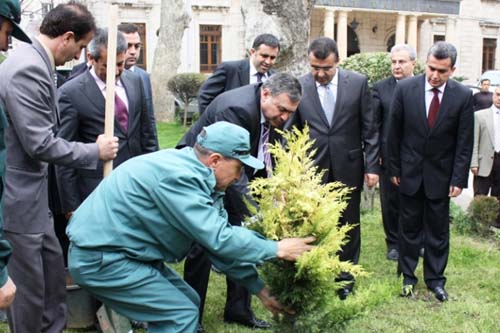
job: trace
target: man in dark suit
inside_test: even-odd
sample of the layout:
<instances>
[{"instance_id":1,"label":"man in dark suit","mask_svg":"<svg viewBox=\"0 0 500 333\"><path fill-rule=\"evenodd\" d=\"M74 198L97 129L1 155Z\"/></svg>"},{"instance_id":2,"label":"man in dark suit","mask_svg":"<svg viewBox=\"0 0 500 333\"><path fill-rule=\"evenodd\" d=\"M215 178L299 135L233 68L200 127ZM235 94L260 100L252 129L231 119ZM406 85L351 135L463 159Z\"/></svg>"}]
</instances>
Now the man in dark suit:
<instances>
[{"instance_id":1,"label":"man in dark suit","mask_svg":"<svg viewBox=\"0 0 500 333\"><path fill-rule=\"evenodd\" d=\"M349 233L349 239L339 254L341 260L358 263L360 252L360 195L364 180L370 188L378 183L379 161L379 136L375 117L371 105L371 98L366 77L357 73L337 68L339 57L336 42L328 37L321 37L314 40L309 46L308 53L311 73L299 78L305 93L289 126L295 125L302 129L307 123L310 128L310 137L315 140L314 146L317 150L314 159L320 170L326 170L323 179L324 183L339 181L352 188L348 204L340 220L341 225L349 224L353 226ZM348 282L345 287L338 290L339 297L344 300L352 291L354 281L351 275L342 273L339 279Z\"/></svg>"},{"instance_id":2,"label":"man in dark suit","mask_svg":"<svg viewBox=\"0 0 500 333\"><path fill-rule=\"evenodd\" d=\"M444 273L447 263L449 251L449 198L458 196L467 185L473 142L473 129L474 125L471 90L453 80L448 80L454 71L457 54L455 47L449 43L439 41L430 48L427 58L425 74L398 82L394 95L387 138L389 170L393 183L399 186L400 194L400 254L397 271L403 274L403 289L402 296L411 297L418 279L414 273L417 265L422 231L425 250L423 261L425 283L439 301L447 301L448 295L444 288L446 280Z\"/></svg>"},{"instance_id":3,"label":"man in dark suit","mask_svg":"<svg viewBox=\"0 0 500 333\"><path fill-rule=\"evenodd\" d=\"M276 61L280 48L279 41L274 35L268 34L261 34L256 37L251 48L249 57L241 60L224 62L219 65L214 72L204 83L200 89L198 95L198 103L200 115L204 112L208 105L220 94L226 91L246 85L265 81L269 76L273 74L272 67Z\"/></svg>"},{"instance_id":4,"label":"man in dark suit","mask_svg":"<svg viewBox=\"0 0 500 333\"><path fill-rule=\"evenodd\" d=\"M374 83L372 90L372 100L375 113L379 120L380 130L379 134L380 144L380 163L382 167L382 171L380 175L380 197L382 213L383 225L386 237L387 252L385 257L389 260L393 260L397 261L399 256L398 241L399 200L399 192L397 187L390 181L390 177L387 172L387 164L385 160L385 153L387 142L386 137L389 119L389 113L393 95L397 82L413 75L416 62L416 52L412 47L406 44L399 44L392 47L390 54L391 60L391 69L392 75L389 77Z\"/></svg>"},{"instance_id":5,"label":"man in dark suit","mask_svg":"<svg viewBox=\"0 0 500 333\"><path fill-rule=\"evenodd\" d=\"M131 23L123 23L118 26L118 30L124 34L127 44L127 49L125 57L125 69L129 70L139 75L143 83L146 100L147 110L154 128L155 138L157 135L156 124L154 114L151 83L149 74L143 69L137 66L136 65L139 59L142 45L138 27Z\"/></svg>"},{"instance_id":6,"label":"man in dark suit","mask_svg":"<svg viewBox=\"0 0 500 333\"><path fill-rule=\"evenodd\" d=\"M272 168L265 142L273 143L281 138L275 130L282 127L289 117L296 109L301 97L302 91L298 80L288 73L279 73L274 75L262 84L249 85L226 92L215 98L200 118L180 141L177 147L193 146L199 133L207 126L218 121L227 121L245 128L250 133L251 155L265 162L267 168L259 171L246 166L239 181L226 189L225 206L229 216L229 222L233 225L240 226L248 211L243 199L247 191L247 182L255 177L267 177L269 169ZM255 328L268 328L269 324L261 320L256 319L250 307L251 298L249 292L241 286L228 279L227 283L228 289L224 317L225 322L233 322ZM184 279L200 294L200 323L202 318L211 264L202 247L195 247L185 261Z\"/></svg>"},{"instance_id":7,"label":"man in dark suit","mask_svg":"<svg viewBox=\"0 0 500 333\"><path fill-rule=\"evenodd\" d=\"M59 115L56 104L55 67L78 58L82 50L92 38L95 28L94 19L86 7L78 3L59 4L45 16L40 27L40 35L32 40L34 44L23 44L15 48L0 67L0 102L6 113L9 125L5 132L6 142L6 163L4 201L4 225L5 237L10 243L13 250L8 265L9 273L18 290L16 297L8 311L9 328L11 333L44 332L62 332L67 320L65 273L62 252L54 231L52 216L48 206L48 163L91 170L96 168L99 160L108 160L115 157L118 146L118 138L94 137L94 141L87 143L70 142L54 136L59 124Z\"/></svg>"},{"instance_id":8,"label":"man in dark suit","mask_svg":"<svg viewBox=\"0 0 500 333\"><path fill-rule=\"evenodd\" d=\"M65 139L83 142L92 142L97 135L104 132L105 109L107 49L108 32L104 30L99 30L89 45L89 55L92 62L92 68L64 85L59 91L59 107L61 115L61 127L57 136ZM141 79L132 73L124 70L125 54L127 44L123 34L119 31L117 39L116 74L115 121L114 131L119 140L119 147L117 156L113 163L116 168L123 162L132 157L155 151L159 149L146 108L146 101ZM58 168L58 183L61 196L62 208L68 217L95 188L103 177L102 165L96 169L91 171L82 169L63 167ZM124 110L120 110L121 106L125 106Z\"/></svg>"},{"instance_id":9,"label":"man in dark suit","mask_svg":"<svg viewBox=\"0 0 500 333\"><path fill-rule=\"evenodd\" d=\"M485 109L490 107L492 104L493 93L489 91L490 86L491 82L489 79L485 78L480 81L480 91L477 93L473 95L473 110L476 111Z\"/></svg>"}]
</instances>

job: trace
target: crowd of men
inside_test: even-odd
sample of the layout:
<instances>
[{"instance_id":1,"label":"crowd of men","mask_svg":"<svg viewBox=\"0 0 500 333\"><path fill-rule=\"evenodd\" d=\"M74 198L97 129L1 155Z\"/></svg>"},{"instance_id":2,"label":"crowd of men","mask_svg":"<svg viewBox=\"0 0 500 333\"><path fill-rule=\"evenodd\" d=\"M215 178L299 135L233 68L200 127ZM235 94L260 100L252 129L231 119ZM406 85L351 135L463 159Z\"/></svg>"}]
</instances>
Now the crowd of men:
<instances>
[{"instance_id":1,"label":"crowd of men","mask_svg":"<svg viewBox=\"0 0 500 333\"><path fill-rule=\"evenodd\" d=\"M269 33L257 36L246 59L221 63L203 85L198 94L200 118L173 149L159 151L149 75L136 65L141 47L139 32L133 24L119 25L116 53L114 137L104 137L108 30L98 29L88 8L74 1L57 6L44 17L38 37L30 38L19 28L20 9L18 0L0 0L0 49L7 50L9 34L25 43L15 48L0 68L0 126L5 134L0 136L0 148L6 149L5 169L2 162L3 237L0 241L0 308L7 308L10 332L61 332L66 324L65 261L73 280L110 308L132 320L148 323L149 332L203 332L202 319L210 271L213 267L227 275L227 297L223 321L266 330L271 325L255 316L250 306L251 294L255 294L273 314L288 311L273 297L258 276L256 265L274 258L293 260L313 248L314 237L270 241L240 225L248 213L248 182L257 177L272 177L274 161L267 148L269 143L282 142L278 129L309 126L315 149L314 162L324 173L322 182L342 182L353 190L338 225L353 226L339 254L341 260L359 263L361 243L360 204L363 184L372 187L380 182L383 227L386 235L387 259L397 261L397 273L402 276L402 296L412 297L418 279L415 274L420 255L423 259L424 283L440 302L448 300L445 272L449 253L449 201L467 187L469 168L474 175L474 194L491 194L500 198L500 135L492 121L500 116L500 87L491 97L492 106L485 104L474 115L472 91L450 78L455 70L457 51L451 43L437 42L428 51L424 75L414 75L416 52L407 44L395 45L390 51L392 75L369 88L367 76L339 68L339 52L335 41L325 36L312 40L307 51L310 72L299 78L272 70L280 51L279 39ZM49 207L49 184L53 181L57 186L59 214L69 221L66 244L62 250ZM55 67L76 58L86 49L86 59L65 81L57 79ZM355 278L345 272L336 278L347 283L336 292L342 301L354 293ZM185 259L184 280L165 264ZM118 168L103 180L102 163L111 159Z\"/></svg>"}]
</instances>

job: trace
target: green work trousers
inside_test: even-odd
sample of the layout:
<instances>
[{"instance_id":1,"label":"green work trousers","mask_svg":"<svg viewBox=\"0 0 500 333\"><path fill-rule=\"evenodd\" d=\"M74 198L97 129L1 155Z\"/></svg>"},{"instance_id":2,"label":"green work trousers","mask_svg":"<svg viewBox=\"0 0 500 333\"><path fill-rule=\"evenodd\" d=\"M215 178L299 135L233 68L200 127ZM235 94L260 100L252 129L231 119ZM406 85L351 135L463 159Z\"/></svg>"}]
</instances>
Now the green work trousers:
<instances>
[{"instance_id":1,"label":"green work trousers","mask_svg":"<svg viewBox=\"0 0 500 333\"><path fill-rule=\"evenodd\" d=\"M119 252L109 252L79 248L71 245L68 256L68 269L74 281L106 305L127 318L148 323L148 333L196 333L198 319L199 296L177 273L162 262L146 262L134 260Z\"/></svg>"}]
</instances>

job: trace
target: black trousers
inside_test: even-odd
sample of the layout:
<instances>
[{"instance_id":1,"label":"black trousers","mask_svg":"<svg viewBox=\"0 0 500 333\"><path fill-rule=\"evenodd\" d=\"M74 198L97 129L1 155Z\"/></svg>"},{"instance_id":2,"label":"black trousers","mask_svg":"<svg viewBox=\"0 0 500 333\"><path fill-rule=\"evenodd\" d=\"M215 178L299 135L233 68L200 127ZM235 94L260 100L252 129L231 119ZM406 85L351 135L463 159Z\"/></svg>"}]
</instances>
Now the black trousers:
<instances>
[{"instance_id":1,"label":"black trousers","mask_svg":"<svg viewBox=\"0 0 500 333\"><path fill-rule=\"evenodd\" d=\"M360 211L360 207L361 191L355 190L350 194L350 198L348 202L348 205L341 216L339 226L356 224L356 226L348 232L348 242L342 246L341 252L339 254L340 261L349 261L355 264L359 262L361 243ZM354 279L352 275L343 271L337 280L344 281L352 281L347 287L352 288L354 284Z\"/></svg>"},{"instance_id":2,"label":"black trousers","mask_svg":"<svg viewBox=\"0 0 500 333\"><path fill-rule=\"evenodd\" d=\"M488 177L474 176L473 184L474 196L481 195L486 195L490 194L491 196L496 197L500 202L500 154L495 153L492 170ZM500 213L496 221L496 225L500 224Z\"/></svg>"},{"instance_id":3,"label":"black trousers","mask_svg":"<svg viewBox=\"0 0 500 333\"><path fill-rule=\"evenodd\" d=\"M191 250L185 261L184 268L184 280L197 292L200 297L199 319L201 324L202 320L211 267L212 265L203 248L196 244ZM252 318L253 314L251 307L251 295L246 288L236 283L230 279L226 278L227 289L225 310L224 311L224 317L234 319L241 319ZM248 211L242 199L242 194L244 191L238 183L233 185L226 190L225 205L228 215L228 220L231 225L241 226L241 222Z\"/></svg>"},{"instance_id":4,"label":"black trousers","mask_svg":"<svg viewBox=\"0 0 500 333\"><path fill-rule=\"evenodd\" d=\"M380 196L382 215L382 219L386 240L387 249L398 249L398 238L399 211L400 207L399 198L399 188L390 181L390 176L383 172L380 176Z\"/></svg>"},{"instance_id":5,"label":"black trousers","mask_svg":"<svg viewBox=\"0 0 500 333\"><path fill-rule=\"evenodd\" d=\"M449 197L438 199L430 199L426 197L424 189L422 185L416 194L410 196L400 193L400 222L399 245L400 253L398 265L398 272L403 273L403 284L410 284L415 285L418 280L414 273L418 263L419 255L419 250L422 245L422 235L425 251L423 261L424 278L426 285L430 288L434 288L438 286L444 287L446 280L444 273L447 264L449 253Z\"/></svg>"}]
</instances>

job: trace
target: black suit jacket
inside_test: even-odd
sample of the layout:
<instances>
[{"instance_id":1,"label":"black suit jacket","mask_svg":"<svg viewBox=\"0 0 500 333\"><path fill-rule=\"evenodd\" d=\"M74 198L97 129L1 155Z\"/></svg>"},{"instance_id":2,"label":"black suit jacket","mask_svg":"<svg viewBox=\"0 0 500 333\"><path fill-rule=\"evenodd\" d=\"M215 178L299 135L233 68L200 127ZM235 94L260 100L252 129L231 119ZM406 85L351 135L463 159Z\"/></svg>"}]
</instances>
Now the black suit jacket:
<instances>
[{"instance_id":1,"label":"black suit jacket","mask_svg":"<svg viewBox=\"0 0 500 333\"><path fill-rule=\"evenodd\" d=\"M323 182L334 181L340 181L350 187L354 187L358 190L362 188L365 172L378 174L380 168L378 163L379 155L379 138L377 124L371 105L371 98L366 77L354 72L338 69L338 88L334 114L331 127L328 123L320 102L314 77L310 73L300 78L303 89L303 96L297 110L287 126L297 125L300 129L307 123L310 129L310 137L315 140L314 147L317 151L314 157L316 165L322 170L327 170L323 178ZM329 172L333 175L333 179L329 178Z\"/></svg>"},{"instance_id":2,"label":"black suit jacket","mask_svg":"<svg viewBox=\"0 0 500 333\"><path fill-rule=\"evenodd\" d=\"M61 117L61 127L57 135L70 141L89 142L95 142L98 135L104 133L105 107L105 99L91 74L87 71L62 86L59 91L59 105ZM129 158L158 150L158 146L147 109L143 86L140 77L128 71L122 71L121 80L126 91L129 104L129 124L128 131L124 133L115 117L114 134L119 140L119 148L117 156L113 162L114 167L118 166ZM57 171L63 211L66 212L75 210L86 197L91 193L101 180L103 176L103 166L101 160L96 170L75 169L64 167L58 167Z\"/></svg>"},{"instance_id":3,"label":"black suit jacket","mask_svg":"<svg viewBox=\"0 0 500 333\"><path fill-rule=\"evenodd\" d=\"M467 187L468 176L473 144L473 122L472 93L468 88L453 80L448 80L444 92L435 124L431 130L428 124L425 101L425 75L421 75L399 82L394 93L394 97L391 108L391 116L388 135L389 172L391 176L401 177L400 188L401 193L408 195L414 195L423 183L426 196L430 199L442 199L448 196L450 186L456 186L463 189Z\"/></svg>"},{"instance_id":4,"label":"black suit jacket","mask_svg":"<svg viewBox=\"0 0 500 333\"><path fill-rule=\"evenodd\" d=\"M397 82L394 77L390 76L373 84L372 91L372 105L378 124L379 131L380 153L383 163L387 152L386 154L387 142L387 137L389 118L389 114L394 92Z\"/></svg>"},{"instance_id":5,"label":"black suit jacket","mask_svg":"<svg viewBox=\"0 0 500 333\"><path fill-rule=\"evenodd\" d=\"M223 93L216 97L199 119L184 136L177 145L177 149L187 146L194 146L198 134L202 131L203 127L207 126L218 121L226 121L240 126L246 129L250 134L251 150L251 156L257 157L261 131L260 90L261 84L248 85ZM257 176L265 176L263 169L256 173L254 169L245 165L245 172L239 182L229 187L226 192L226 208L228 211L231 222L236 221L241 221L247 210L242 198L247 192L247 182ZM274 127L270 127L270 133L269 142L274 143L280 140L281 136L276 132Z\"/></svg>"},{"instance_id":6,"label":"black suit jacket","mask_svg":"<svg viewBox=\"0 0 500 333\"><path fill-rule=\"evenodd\" d=\"M198 96L199 113L202 114L208 106L217 96L226 91L241 87L249 84L250 80L250 58L240 60L224 62L220 64L209 78L204 82L199 91ZM268 75L272 75L274 73L271 69L268 73Z\"/></svg>"}]
</instances>

